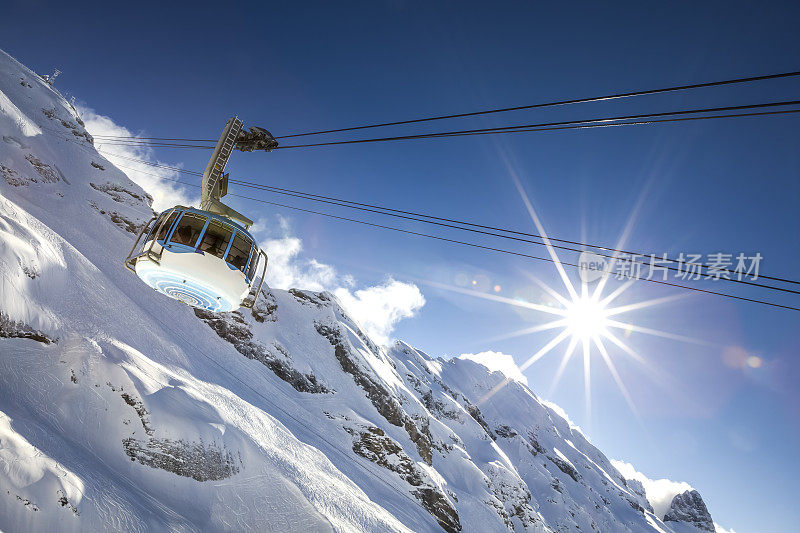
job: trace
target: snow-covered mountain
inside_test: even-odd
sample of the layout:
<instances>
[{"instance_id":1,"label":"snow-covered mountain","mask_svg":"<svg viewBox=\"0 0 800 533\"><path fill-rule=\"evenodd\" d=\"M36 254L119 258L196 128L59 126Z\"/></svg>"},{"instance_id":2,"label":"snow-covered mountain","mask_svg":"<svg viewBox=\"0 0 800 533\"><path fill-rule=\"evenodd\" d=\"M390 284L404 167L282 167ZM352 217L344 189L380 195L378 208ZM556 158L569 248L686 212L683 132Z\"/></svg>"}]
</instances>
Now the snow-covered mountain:
<instances>
[{"instance_id":1,"label":"snow-covered mountain","mask_svg":"<svg viewBox=\"0 0 800 533\"><path fill-rule=\"evenodd\" d=\"M472 361L436 359L400 341L388 349L376 345L328 292L264 290L257 308L218 315L197 311L152 291L121 266L139 228L152 214L150 196L99 154L76 111L48 82L0 51L0 347L0 531L161 531L328 531L712 531L714 526L698 493L677 496L666 516L655 516L640 481L626 480L583 434L516 380L501 387L504 376Z\"/></svg>"}]
</instances>

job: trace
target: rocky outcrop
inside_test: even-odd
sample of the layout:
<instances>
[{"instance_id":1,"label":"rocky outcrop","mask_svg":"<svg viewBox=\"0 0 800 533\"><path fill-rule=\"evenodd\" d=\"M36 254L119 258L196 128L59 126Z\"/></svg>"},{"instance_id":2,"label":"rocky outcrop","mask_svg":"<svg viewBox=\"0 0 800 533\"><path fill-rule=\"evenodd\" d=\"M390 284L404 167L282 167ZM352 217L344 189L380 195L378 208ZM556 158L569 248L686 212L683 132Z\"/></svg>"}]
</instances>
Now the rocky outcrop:
<instances>
[{"instance_id":1,"label":"rocky outcrop","mask_svg":"<svg viewBox=\"0 0 800 533\"><path fill-rule=\"evenodd\" d=\"M465 396L453 390L442 381L436 378L434 382L440 386L451 398L459 403L466 411L481 427L489 438L495 441L497 437L483 416L480 409L475 405Z\"/></svg>"},{"instance_id":2,"label":"rocky outcrop","mask_svg":"<svg viewBox=\"0 0 800 533\"><path fill-rule=\"evenodd\" d=\"M123 439L123 445L125 452L131 459L149 467L162 469L184 477L188 477L200 481L218 480L227 478L238 473L240 460L236 459L232 453L226 449L215 444L206 444L202 442L189 442L178 440L151 438L147 441L142 441L131 438Z\"/></svg>"},{"instance_id":3,"label":"rocky outcrop","mask_svg":"<svg viewBox=\"0 0 800 533\"><path fill-rule=\"evenodd\" d=\"M309 291L304 291L293 288L288 291L296 300L302 304L312 306L318 308L323 308L331 302L325 293L317 293Z\"/></svg>"},{"instance_id":4,"label":"rocky outcrop","mask_svg":"<svg viewBox=\"0 0 800 533\"><path fill-rule=\"evenodd\" d=\"M251 310L251 314L256 321L261 323L268 322L275 322L277 319L277 303L273 294L267 291L262 290L260 295L255 304Z\"/></svg>"},{"instance_id":5,"label":"rocky outcrop","mask_svg":"<svg viewBox=\"0 0 800 533\"><path fill-rule=\"evenodd\" d=\"M574 466L567 461L557 456L549 456L548 454L547 458L554 464L563 472L571 477L574 481L579 482L580 476Z\"/></svg>"},{"instance_id":6,"label":"rocky outcrop","mask_svg":"<svg viewBox=\"0 0 800 533\"><path fill-rule=\"evenodd\" d=\"M93 144L95 139L85 130L85 125L80 118L76 118L77 125L68 120L59 117L57 109L53 107L51 108L42 108L41 110L44 115L49 119L60 125L71 133L75 137Z\"/></svg>"},{"instance_id":7,"label":"rocky outcrop","mask_svg":"<svg viewBox=\"0 0 800 533\"><path fill-rule=\"evenodd\" d=\"M501 504L498 508L495 502L486 502L494 507L509 529L515 529L514 518L516 518L521 526L526 529L541 522L538 514L531 505L532 496L524 482L501 464L490 464L487 470L487 486Z\"/></svg>"},{"instance_id":8,"label":"rocky outcrop","mask_svg":"<svg viewBox=\"0 0 800 533\"><path fill-rule=\"evenodd\" d=\"M108 211L100 207L95 202L90 202L91 207L98 211L100 214L105 215L116 225L122 229L130 233L137 234L141 231L143 223L131 219L121 214L117 211Z\"/></svg>"},{"instance_id":9,"label":"rocky outcrop","mask_svg":"<svg viewBox=\"0 0 800 533\"><path fill-rule=\"evenodd\" d=\"M30 180L35 182L40 181L44 183L55 183L59 181L59 176L53 168L39 160L37 157L32 154L28 154L25 158L33 167L40 176L40 180L32 178Z\"/></svg>"},{"instance_id":10,"label":"rocky outcrop","mask_svg":"<svg viewBox=\"0 0 800 533\"><path fill-rule=\"evenodd\" d=\"M318 333L327 339L334 348L334 354L344 371L352 375L356 383L366 392L367 396L378 411L385 419L393 425L405 428L410 438L414 442L421 457L428 465L432 465L432 439L427 424L420 429L411 418L405 413L397 400L386 388L375 380L370 374L359 367L343 340L339 329L316 322L315 326Z\"/></svg>"},{"instance_id":11,"label":"rocky outcrop","mask_svg":"<svg viewBox=\"0 0 800 533\"><path fill-rule=\"evenodd\" d=\"M271 349L253 339L253 334L240 312L222 313L217 314L195 308L195 315L205 322L222 338L232 344L237 351L246 357L260 362L274 372L276 376L290 384L296 391L312 393L327 393L334 392L321 384L313 374L304 374L292 367L288 361L290 355L279 343L274 342Z\"/></svg>"},{"instance_id":12,"label":"rocky outcrop","mask_svg":"<svg viewBox=\"0 0 800 533\"><path fill-rule=\"evenodd\" d=\"M0 174L6 181L9 185L16 186L21 186L28 185L31 181L20 175L13 169L4 165L0 164Z\"/></svg>"},{"instance_id":13,"label":"rocky outcrop","mask_svg":"<svg viewBox=\"0 0 800 533\"><path fill-rule=\"evenodd\" d=\"M700 494L695 490L689 490L675 496L672 501L669 510L663 518L663 522L684 522L694 526L699 529L713 533L715 532L714 524L711 516Z\"/></svg>"},{"instance_id":14,"label":"rocky outcrop","mask_svg":"<svg viewBox=\"0 0 800 533\"><path fill-rule=\"evenodd\" d=\"M148 436L152 436L154 433L150 425L149 416L148 418L149 413L141 400L134 397L127 393L123 392L121 396L124 401L136 411L145 432ZM73 376L74 378L74 371Z\"/></svg>"},{"instance_id":15,"label":"rocky outcrop","mask_svg":"<svg viewBox=\"0 0 800 533\"><path fill-rule=\"evenodd\" d=\"M105 193L116 202L131 205L138 205L143 204L152 205L153 198L149 195L141 195L118 184L108 183L97 184L91 181L89 184L95 190ZM92 165L101 170L105 170L104 168L93 161Z\"/></svg>"},{"instance_id":16,"label":"rocky outcrop","mask_svg":"<svg viewBox=\"0 0 800 533\"><path fill-rule=\"evenodd\" d=\"M378 427L370 426L359 432L345 426L345 430L354 435L356 439L353 444L353 451L359 455L397 474L408 483L416 489L411 492L429 513L434 516L445 531L451 532L457 532L461 530L461 526L457 512L448 499L439 488L430 482L429 478L405 452L401 446Z\"/></svg>"},{"instance_id":17,"label":"rocky outcrop","mask_svg":"<svg viewBox=\"0 0 800 533\"><path fill-rule=\"evenodd\" d=\"M46 344L57 343L57 339L52 338L44 333L35 329L30 326L19 321L13 320L0 310L0 338L24 338L34 340Z\"/></svg>"}]
</instances>

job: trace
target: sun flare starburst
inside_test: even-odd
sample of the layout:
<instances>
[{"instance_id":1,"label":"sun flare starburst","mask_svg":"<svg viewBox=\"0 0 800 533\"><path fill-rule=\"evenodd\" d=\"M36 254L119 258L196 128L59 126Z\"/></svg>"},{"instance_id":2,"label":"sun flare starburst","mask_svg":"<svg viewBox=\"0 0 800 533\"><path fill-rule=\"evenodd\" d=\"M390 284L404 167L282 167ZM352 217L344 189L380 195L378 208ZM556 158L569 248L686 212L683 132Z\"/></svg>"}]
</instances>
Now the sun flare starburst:
<instances>
[{"instance_id":1,"label":"sun flare starburst","mask_svg":"<svg viewBox=\"0 0 800 533\"><path fill-rule=\"evenodd\" d=\"M566 322L566 326L572 336L582 339L593 339L599 336L607 333L609 325L607 308L602 302L589 296L581 296L574 299L567 305L565 318Z\"/></svg>"},{"instance_id":2,"label":"sun flare starburst","mask_svg":"<svg viewBox=\"0 0 800 533\"><path fill-rule=\"evenodd\" d=\"M636 325L629 319L618 320L618 316L653 306L685 298L686 294L674 295L615 306L614 302L635 283L635 279L629 279L603 295L611 276L607 274L601 276L592 290L585 278L576 286L566 271L547 235L546 231L514 171L509 167L511 177L563 284L563 291L559 291L528 273L528 277L543 290L542 294L550 299L549 303L536 302L523 298L509 298L486 291L428 282L440 288L550 315L553 319L495 338L495 340L512 338L550 330L557 332L547 343L518 366L522 372L564 343L566 345L548 395L552 396L573 355L578 351L583 361L584 392L587 423L591 427L591 378L592 360L596 354L605 366L634 415L639 419L636 407L614 361L616 357L631 358L650 376L662 380L662 376L624 340L633 332L667 338L680 341L707 344L702 341ZM641 196L615 248L622 249L632 229L641 200ZM484 396L479 404L488 400L509 383L510 378L505 378ZM606 272L612 272L617 259L612 258Z\"/></svg>"}]
</instances>

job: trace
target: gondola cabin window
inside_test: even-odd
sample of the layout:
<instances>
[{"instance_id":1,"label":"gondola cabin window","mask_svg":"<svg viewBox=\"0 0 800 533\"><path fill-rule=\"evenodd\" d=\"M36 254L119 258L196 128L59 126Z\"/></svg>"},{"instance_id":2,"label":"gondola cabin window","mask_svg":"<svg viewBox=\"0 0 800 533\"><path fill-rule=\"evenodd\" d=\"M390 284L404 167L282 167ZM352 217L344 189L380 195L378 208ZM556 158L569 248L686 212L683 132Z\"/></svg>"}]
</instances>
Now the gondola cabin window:
<instances>
[{"instance_id":1,"label":"gondola cabin window","mask_svg":"<svg viewBox=\"0 0 800 533\"><path fill-rule=\"evenodd\" d=\"M239 270L243 272L247 263L252 245L253 245L252 241L240 232L237 232L234 238L234 240L226 259L227 262Z\"/></svg>"},{"instance_id":2,"label":"gondola cabin window","mask_svg":"<svg viewBox=\"0 0 800 533\"><path fill-rule=\"evenodd\" d=\"M156 238L156 240L163 242L167 235L169 230L176 218L181 212L173 211L167 220L163 225L160 230ZM164 213L159 217L159 221L163 219Z\"/></svg>"},{"instance_id":3,"label":"gondola cabin window","mask_svg":"<svg viewBox=\"0 0 800 533\"><path fill-rule=\"evenodd\" d=\"M202 216L192 213L184 213L172 235L171 242L188 246L194 247L207 221L207 217Z\"/></svg>"},{"instance_id":4,"label":"gondola cabin window","mask_svg":"<svg viewBox=\"0 0 800 533\"><path fill-rule=\"evenodd\" d=\"M257 248L253 247L251 249L251 255L245 275L248 280L254 279L255 271L258 265L259 261L259 257Z\"/></svg>"},{"instance_id":5,"label":"gondola cabin window","mask_svg":"<svg viewBox=\"0 0 800 533\"><path fill-rule=\"evenodd\" d=\"M204 252L209 253L219 258L223 258L227 249L233 232L231 227L217 220L211 219L198 248Z\"/></svg>"}]
</instances>

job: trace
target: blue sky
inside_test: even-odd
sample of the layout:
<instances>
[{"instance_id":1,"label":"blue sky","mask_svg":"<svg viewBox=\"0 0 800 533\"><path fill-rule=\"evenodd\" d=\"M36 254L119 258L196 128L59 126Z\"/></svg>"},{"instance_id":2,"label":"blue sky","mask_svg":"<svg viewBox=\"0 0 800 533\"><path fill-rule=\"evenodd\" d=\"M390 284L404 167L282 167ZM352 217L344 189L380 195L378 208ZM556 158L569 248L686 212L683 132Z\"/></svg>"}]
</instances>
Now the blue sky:
<instances>
[{"instance_id":1,"label":"blue sky","mask_svg":"<svg viewBox=\"0 0 800 533\"><path fill-rule=\"evenodd\" d=\"M280 134L795 70L800 51L796 25L800 7L791 2L749 3L590 3L559 8L531 3L409 3L395 0L368 4L341 2L304 5L164 3L108 8L25 1L5 3L0 21L0 47L40 73L60 68L59 89L132 130L163 137L216 137L229 115ZM641 194L642 206L627 247L648 252L762 253L762 273L795 278L800 262L800 159L796 115L635 127L387 143L233 155L230 174L274 185L536 232L509 174L516 173L550 235L614 245ZM609 457L629 461L648 476L685 480L701 492L717 522L741 532L784 529L800 520L792 494L800 476L800 426L798 313L709 296L695 295L624 316L636 324L704 341L700 344L634 333L626 340L658 371L655 378L617 350L611 353L639 414L634 415L596 353L592 361L592 418L584 409L583 365L573 358L557 390L547 395L564 347L526 369L531 389L561 405ZM414 318L400 322L393 335L440 357L494 350L513 355L520 365L553 336L553 331L505 339L496 338L547 320L547 316L439 288L426 282L454 285L459 278L501 288L501 296L540 298L529 273L564 292L550 264L391 233L252 203L232 201L236 208L277 225L277 213L288 218L292 233L302 239L305 254L353 276L362 287L392 278L418 284L428 302ZM757 84L404 127L398 133L501 125L797 98L800 80L780 80ZM620 297L626 303L679 294L678 290L640 282ZM157 151L160 160L203 170L206 151ZM798 298L702 282L699 286L796 305ZM739 351L764 360L760 368L733 366L725 355ZM502 243L519 251L544 255L544 250ZM439 230L442 235L458 238L465 235Z\"/></svg>"}]
</instances>

